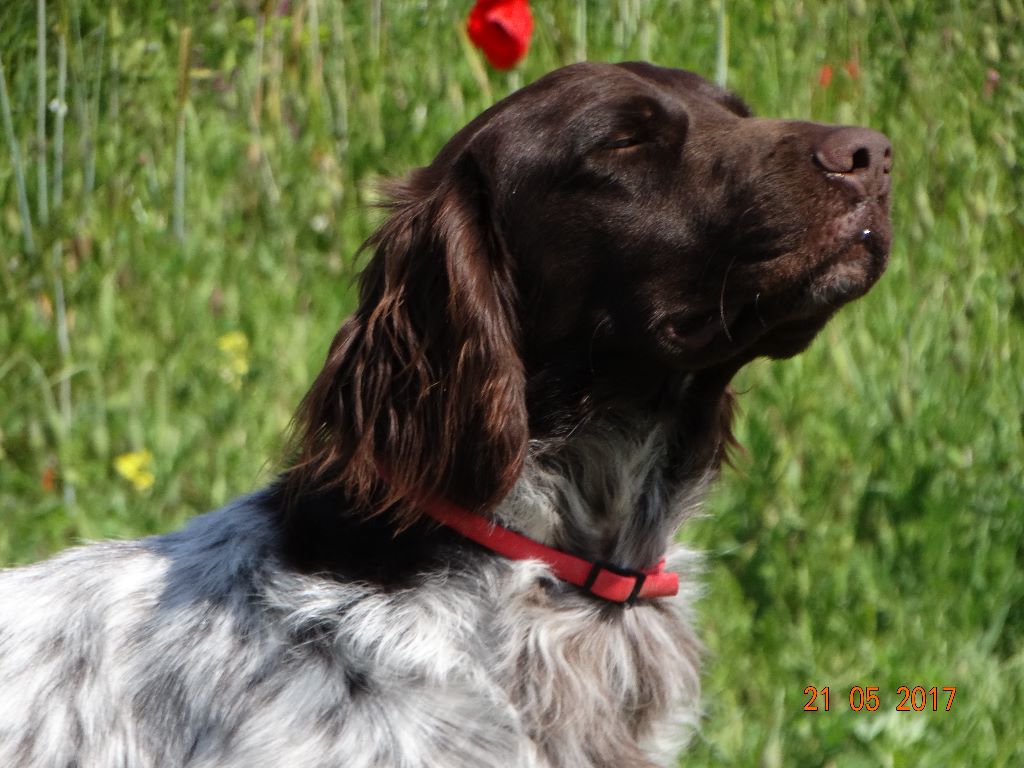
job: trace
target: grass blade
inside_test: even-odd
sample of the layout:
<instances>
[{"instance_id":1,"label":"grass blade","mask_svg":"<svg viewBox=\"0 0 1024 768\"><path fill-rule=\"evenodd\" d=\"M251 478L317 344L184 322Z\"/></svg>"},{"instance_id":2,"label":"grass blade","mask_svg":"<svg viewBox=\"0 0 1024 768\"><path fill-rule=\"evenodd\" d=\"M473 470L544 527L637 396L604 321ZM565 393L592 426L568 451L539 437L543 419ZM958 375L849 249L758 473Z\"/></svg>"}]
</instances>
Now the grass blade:
<instances>
[{"instance_id":1,"label":"grass blade","mask_svg":"<svg viewBox=\"0 0 1024 768\"><path fill-rule=\"evenodd\" d=\"M37 204L40 221L44 224L48 222L49 212L47 189L46 135L46 110L47 106L46 91L46 9L45 0L37 0L37 110L36 141L37 163Z\"/></svg>"},{"instance_id":2,"label":"grass blade","mask_svg":"<svg viewBox=\"0 0 1024 768\"><path fill-rule=\"evenodd\" d=\"M6 136L15 176L19 214L22 221L24 245L27 252L31 254L35 252L32 222L28 204L23 165L18 141L14 130L3 64L0 60L0 111L2 115L4 131Z\"/></svg>"},{"instance_id":3,"label":"grass blade","mask_svg":"<svg viewBox=\"0 0 1024 768\"><path fill-rule=\"evenodd\" d=\"M727 87L728 60L728 17L726 9L726 0L719 0L718 5L716 54L716 83L723 88Z\"/></svg>"},{"instance_id":4,"label":"grass blade","mask_svg":"<svg viewBox=\"0 0 1024 768\"><path fill-rule=\"evenodd\" d=\"M185 150L186 116L185 111L188 97L189 75L189 46L192 32L191 27L183 27L179 42L177 108L176 134L174 174L173 232L178 241L183 241L185 236L184 210L185 202Z\"/></svg>"},{"instance_id":5,"label":"grass blade","mask_svg":"<svg viewBox=\"0 0 1024 768\"><path fill-rule=\"evenodd\" d=\"M61 30L58 39L58 72L57 95L51 106L55 114L54 143L53 162L54 166L53 179L52 202L55 209L61 205L63 198L63 173L64 133L65 118L68 110L66 102L67 70L67 40L65 32Z\"/></svg>"}]
</instances>

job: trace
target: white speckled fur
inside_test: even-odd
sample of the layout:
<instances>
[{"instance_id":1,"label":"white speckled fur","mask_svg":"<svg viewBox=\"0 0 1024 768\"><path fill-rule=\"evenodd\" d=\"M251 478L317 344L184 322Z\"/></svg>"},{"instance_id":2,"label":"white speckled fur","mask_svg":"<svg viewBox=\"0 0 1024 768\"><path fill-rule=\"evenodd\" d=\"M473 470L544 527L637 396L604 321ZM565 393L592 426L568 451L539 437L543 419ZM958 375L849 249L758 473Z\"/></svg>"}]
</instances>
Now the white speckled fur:
<instances>
[{"instance_id":1,"label":"white speckled fur","mask_svg":"<svg viewBox=\"0 0 1024 768\"><path fill-rule=\"evenodd\" d=\"M540 562L511 562L477 550L467 561L430 575L418 588L388 591L363 583L344 583L290 571L277 559L278 534L260 493L197 519L180 532L134 542L106 543L70 550L46 562L0 573L0 766L97 766L220 768L262 766L373 768L381 766L633 766L670 764L698 719L697 643L691 632L696 558L684 549L672 549L670 566L681 571L683 588L677 597L642 602L632 609L605 603L553 579ZM660 481L661 436L650 424L639 433L605 427L558 447L535 444L526 472L496 514L522 529L550 542L570 538L587 547L586 529L627 559L649 554L628 541L639 530L657 530L661 549L686 514L705 478L671 495ZM578 477L581 459L589 471Z\"/></svg>"}]
</instances>

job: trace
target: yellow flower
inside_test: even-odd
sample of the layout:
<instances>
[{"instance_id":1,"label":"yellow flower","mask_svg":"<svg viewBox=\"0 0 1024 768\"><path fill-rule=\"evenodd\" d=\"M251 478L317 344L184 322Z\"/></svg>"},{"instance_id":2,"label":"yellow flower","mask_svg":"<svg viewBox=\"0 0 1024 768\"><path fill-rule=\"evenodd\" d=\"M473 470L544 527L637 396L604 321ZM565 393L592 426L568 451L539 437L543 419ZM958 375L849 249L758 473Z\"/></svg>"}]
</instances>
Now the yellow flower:
<instances>
[{"instance_id":1,"label":"yellow flower","mask_svg":"<svg viewBox=\"0 0 1024 768\"><path fill-rule=\"evenodd\" d=\"M114 458L114 467L119 475L131 482L136 491L142 492L148 489L154 484L155 478L151 468L153 455L147 448L142 450L121 454Z\"/></svg>"},{"instance_id":2,"label":"yellow flower","mask_svg":"<svg viewBox=\"0 0 1024 768\"><path fill-rule=\"evenodd\" d=\"M218 337L218 347L222 354L221 376L237 391L241 388L242 380L249 371L249 340L242 331L233 331Z\"/></svg>"}]
</instances>

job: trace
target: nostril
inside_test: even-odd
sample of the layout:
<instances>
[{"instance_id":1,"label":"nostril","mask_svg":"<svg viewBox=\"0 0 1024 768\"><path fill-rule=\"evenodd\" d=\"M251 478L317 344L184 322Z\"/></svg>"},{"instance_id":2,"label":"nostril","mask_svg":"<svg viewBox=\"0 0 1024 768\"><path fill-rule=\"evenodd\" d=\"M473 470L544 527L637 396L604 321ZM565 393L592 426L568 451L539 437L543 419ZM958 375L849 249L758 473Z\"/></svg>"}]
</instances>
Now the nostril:
<instances>
[{"instance_id":1,"label":"nostril","mask_svg":"<svg viewBox=\"0 0 1024 768\"><path fill-rule=\"evenodd\" d=\"M852 157L851 169L855 172L860 169L866 169L870 167L871 163L869 150L865 147L860 147L853 152Z\"/></svg>"}]
</instances>

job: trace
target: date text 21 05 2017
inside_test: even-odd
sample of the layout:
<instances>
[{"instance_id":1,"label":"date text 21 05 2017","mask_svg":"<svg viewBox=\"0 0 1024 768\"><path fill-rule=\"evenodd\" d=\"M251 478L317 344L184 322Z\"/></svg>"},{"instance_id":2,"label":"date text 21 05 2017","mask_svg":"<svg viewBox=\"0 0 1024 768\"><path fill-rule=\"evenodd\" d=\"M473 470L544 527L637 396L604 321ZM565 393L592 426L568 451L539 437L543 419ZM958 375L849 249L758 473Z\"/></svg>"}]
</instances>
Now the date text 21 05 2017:
<instances>
[{"instance_id":1,"label":"date text 21 05 2017","mask_svg":"<svg viewBox=\"0 0 1024 768\"><path fill-rule=\"evenodd\" d=\"M931 711L951 711L957 690L955 686L935 686L929 687L900 685L891 701L883 701L884 693L880 693L880 686L853 686L849 689L847 698L850 710L875 712L883 707L891 708L893 704L896 711L914 712ZM802 691L808 698L803 708L807 712L830 711L831 703L831 691L829 687L817 687L809 685Z\"/></svg>"}]
</instances>

